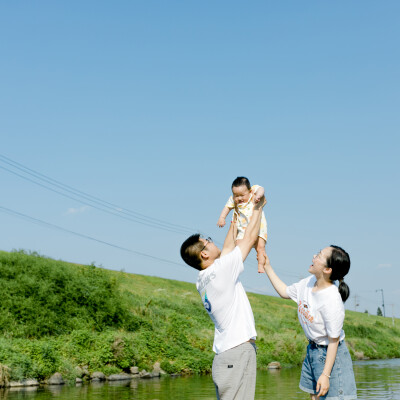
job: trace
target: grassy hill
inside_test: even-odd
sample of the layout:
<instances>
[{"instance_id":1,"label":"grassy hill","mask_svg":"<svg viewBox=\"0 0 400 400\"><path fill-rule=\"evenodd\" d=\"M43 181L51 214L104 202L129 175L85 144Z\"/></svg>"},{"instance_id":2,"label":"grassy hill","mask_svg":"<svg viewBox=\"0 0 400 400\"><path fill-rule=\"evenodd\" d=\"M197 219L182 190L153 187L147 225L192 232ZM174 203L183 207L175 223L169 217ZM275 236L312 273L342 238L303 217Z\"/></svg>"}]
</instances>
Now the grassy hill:
<instances>
[{"instance_id":1,"label":"grassy hill","mask_svg":"<svg viewBox=\"0 0 400 400\"><path fill-rule=\"evenodd\" d=\"M0 364L8 366L11 379L34 378L43 379L58 371L71 381L76 375L75 366L86 366L91 371L103 371L106 375L126 370L135 365L148 371L156 361L161 362L161 368L170 373L210 373L213 356L212 347L214 327L203 307L194 285L189 283L107 270L101 268L68 263L21 251L12 253L0 252ZM305 354L306 340L297 319L295 303L275 297L248 293L254 313L258 335L258 368L264 368L272 361L278 361L285 366L300 365ZM400 357L400 319L393 328L391 319L347 311L345 322L346 339L353 357L363 355L370 358L385 358Z\"/></svg>"}]
</instances>

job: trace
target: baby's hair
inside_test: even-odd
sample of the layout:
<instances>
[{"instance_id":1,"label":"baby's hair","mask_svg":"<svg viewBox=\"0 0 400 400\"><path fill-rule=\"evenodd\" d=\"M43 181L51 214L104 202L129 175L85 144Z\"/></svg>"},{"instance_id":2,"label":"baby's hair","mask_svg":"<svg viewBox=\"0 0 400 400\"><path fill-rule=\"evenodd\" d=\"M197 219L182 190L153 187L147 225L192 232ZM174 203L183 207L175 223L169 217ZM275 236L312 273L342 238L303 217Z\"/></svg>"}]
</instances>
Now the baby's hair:
<instances>
[{"instance_id":1,"label":"baby's hair","mask_svg":"<svg viewBox=\"0 0 400 400\"><path fill-rule=\"evenodd\" d=\"M251 188L250 181L245 177L237 177L232 183L232 188L235 187L246 186L249 191Z\"/></svg>"}]
</instances>

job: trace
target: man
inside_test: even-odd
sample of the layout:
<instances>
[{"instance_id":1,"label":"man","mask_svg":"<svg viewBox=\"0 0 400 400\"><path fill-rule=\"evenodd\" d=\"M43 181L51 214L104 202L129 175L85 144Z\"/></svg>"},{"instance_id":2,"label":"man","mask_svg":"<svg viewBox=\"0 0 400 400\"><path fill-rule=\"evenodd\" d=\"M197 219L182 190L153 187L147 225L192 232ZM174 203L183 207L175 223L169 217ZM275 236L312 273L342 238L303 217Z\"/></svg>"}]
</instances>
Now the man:
<instances>
[{"instance_id":1,"label":"man","mask_svg":"<svg viewBox=\"0 0 400 400\"><path fill-rule=\"evenodd\" d=\"M264 196L259 203L255 205L251 220L240 243L235 248L234 234L235 224L232 223L225 240L222 251L214 244L210 238L205 239L196 234L189 237L181 246L181 256L187 264L200 271L196 285L205 307L215 326L213 350L216 354L213 361L212 373L218 400L243 399L254 400L256 377L256 350L255 343L256 333L253 313L247 296L239 278L244 269L243 263L257 239L261 220L262 210L266 202Z\"/></svg>"}]
</instances>

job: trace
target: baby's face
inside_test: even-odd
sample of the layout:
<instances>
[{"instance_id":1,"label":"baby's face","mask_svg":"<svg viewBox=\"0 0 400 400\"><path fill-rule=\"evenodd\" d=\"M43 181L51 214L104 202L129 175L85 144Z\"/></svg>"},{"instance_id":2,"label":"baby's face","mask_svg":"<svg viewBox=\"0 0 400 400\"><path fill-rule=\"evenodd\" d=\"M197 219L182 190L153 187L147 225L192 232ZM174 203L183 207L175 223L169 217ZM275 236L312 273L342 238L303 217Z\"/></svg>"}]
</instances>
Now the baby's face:
<instances>
[{"instance_id":1,"label":"baby's face","mask_svg":"<svg viewBox=\"0 0 400 400\"><path fill-rule=\"evenodd\" d=\"M249 202L250 197L251 193L249 189L244 185L241 186L232 188L233 198L233 200L236 205Z\"/></svg>"}]
</instances>

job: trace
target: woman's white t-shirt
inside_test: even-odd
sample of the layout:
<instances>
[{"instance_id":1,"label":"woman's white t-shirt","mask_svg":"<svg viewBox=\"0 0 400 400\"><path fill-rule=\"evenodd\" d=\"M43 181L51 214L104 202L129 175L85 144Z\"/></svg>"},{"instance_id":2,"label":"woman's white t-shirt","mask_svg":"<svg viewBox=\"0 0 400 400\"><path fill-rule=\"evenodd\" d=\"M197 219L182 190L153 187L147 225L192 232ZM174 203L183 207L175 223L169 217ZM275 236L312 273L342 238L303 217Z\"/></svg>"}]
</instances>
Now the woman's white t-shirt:
<instances>
[{"instance_id":1,"label":"woman's white t-shirt","mask_svg":"<svg viewBox=\"0 0 400 400\"><path fill-rule=\"evenodd\" d=\"M215 260L213 264L204 270L200 271L196 285L198 291L202 299L204 306L215 325L213 351L218 354L222 352L237 346L251 339L255 339L256 335L255 325L253 313L246 293L239 278L244 269L241 250L237 245L233 251Z\"/></svg>"},{"instance_id":2,"label":"woman's white t-shirt","mask_svg":"<svg viewBox=\"0 0 400 400\"><path fill-rule=\"evenodd\" d=\"M288 296L298 304L298 317L301 325L307 338L321 345L329 345L329 337L344 339L343 323L345 314L343 302L339 293L337 286L333 284L327 288L314 292L312 290L316 282L316 276L313 275L300 281L299 282L287 287L286 291Z\"/></svg>"}]
</instances>

